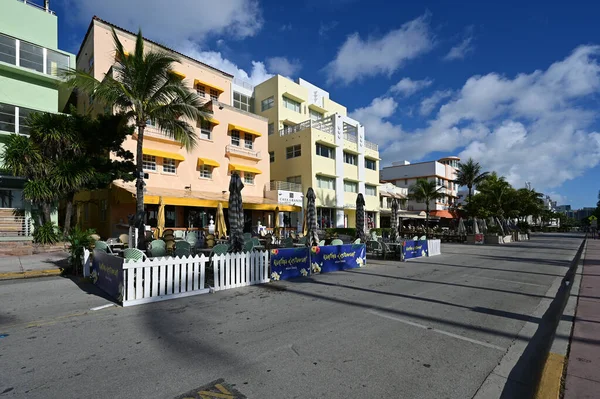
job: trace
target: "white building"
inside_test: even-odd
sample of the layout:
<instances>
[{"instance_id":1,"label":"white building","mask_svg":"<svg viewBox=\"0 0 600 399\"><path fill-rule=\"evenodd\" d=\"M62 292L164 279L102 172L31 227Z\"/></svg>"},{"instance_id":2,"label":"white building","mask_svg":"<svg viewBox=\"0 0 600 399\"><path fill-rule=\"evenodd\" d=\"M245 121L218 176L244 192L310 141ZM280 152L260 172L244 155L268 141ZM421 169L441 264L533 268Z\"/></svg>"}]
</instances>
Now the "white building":
<instances>
[{"instance_id":1,"label":"white building","mask_svg":"<svg viewBox=\"0 0 600 399\"><path fill-rule=\"evenodd\" d=\"M442 187L446 197L440 200L430 203L430 212L431 216L445 218L453 218L452 214L448 211L449 207L455 203L458 197L458 185L454 183L456 176L456 169L460 160L458 157L450 156L434 161L415 163L411 163L407 161L399 162L394 162L391 166L383 168L380 173L380 178L382 182L388 182L393 184L398 187L408 189L417 182L418 179L425 179L431 181L436 181L438 187ZM407 206L407 211L426 211L426 205L409 199Z\"/></svg>"}]
</instances>

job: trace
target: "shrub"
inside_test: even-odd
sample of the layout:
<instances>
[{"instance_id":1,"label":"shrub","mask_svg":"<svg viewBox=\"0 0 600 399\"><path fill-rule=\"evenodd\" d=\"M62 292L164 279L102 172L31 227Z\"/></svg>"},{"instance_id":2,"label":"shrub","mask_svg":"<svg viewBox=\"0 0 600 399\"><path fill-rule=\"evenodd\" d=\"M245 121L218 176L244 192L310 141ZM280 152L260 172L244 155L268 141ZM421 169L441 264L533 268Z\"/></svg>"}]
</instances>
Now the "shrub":
<instances>
[{"instance_id":1,"label":"shrub","mask_svg":"<svg viewBox=\"0 0 600 399\"><path fill-rule=\"evenodd\" d=\"M530 226L528 222L524 221L521 221L517 223L518 230L521 232L527 232L530 230Z\"/></svg>"},{"instance_id":2,"label":"shrub","mask_svg":"<svg viewBox=\"0 0 600 399\"><path fill-rule=\"evenodd\" d=\"M60 240L60 233L58 228L53 222L47 222L41 225L36 224L34 229L33 238L36 243L44 245L55 244Z\"/></svg>"},{"instance_id":3,"label":"shrub","mask_svg":"<svg viewBox=\"0 0 600 399\"><path fill-rule=\"evenodd\" d=\"M95 241L90 235L95 234L95 230L91 229L83 230L78 227L72 229L67 237L67 241L70 245L69 252L70 253L69 260L69 267L64 269L63 268L63 273L70 273L79 274L83 264L84 248L90 250Z\"/></svg>"}]
</instances>

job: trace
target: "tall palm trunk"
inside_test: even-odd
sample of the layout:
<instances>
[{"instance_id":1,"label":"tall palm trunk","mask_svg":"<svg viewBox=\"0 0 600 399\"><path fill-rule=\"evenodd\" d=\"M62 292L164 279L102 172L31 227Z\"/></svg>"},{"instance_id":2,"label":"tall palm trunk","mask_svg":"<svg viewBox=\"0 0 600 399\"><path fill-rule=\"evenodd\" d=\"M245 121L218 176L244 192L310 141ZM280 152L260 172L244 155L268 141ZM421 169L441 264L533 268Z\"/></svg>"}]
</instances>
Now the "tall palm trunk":
<instances>
[{"instance_id":1,"label":"tall palm trunk","mask_svg":"<svg viewBox=\"0 0 600 399\"><path fill-rule=\"evenodd\" d=\"M71 222L73 211L73 204L74 194L70 192L67 196L66 204L65 217L64 227L63 231L65 237L69 234L71 227Z\"/></svg>"},{"instance_id":2,"label":"tall palm trunk","mask_svg":"<svg viewBox=\"0 0 600 399\"><path fill-rule=\"evenodd\" d=\"M44 223L50 223L51 221L51 204L47 202L44 202L42 205L42 209L44 217Z\"/></svg>"},{"instance_id":3,"label":"tall palm trunk","mask_svg":"<svg viewBox=\"0 0 600 399\"><path fill-rule=\"evenodd\" d=\"M137 212L144 212L144 189L143 166L143 142L145 126L145 123L138 123L138 134L136 156L136 172L137 176L136 187L136 208Z\"/></svg>"},{"instance_id":4,"label":"tall palm trunk","mask_svg":"<svg viewBox=\"0 0 600 399\"><path fill-rule=\"evenodd\" d=\"M427 240L428 238L428 232L429 220L430 206L430 202L429 198L426 202L426 217L425 236Z\"/></svg>"}]
</instances>

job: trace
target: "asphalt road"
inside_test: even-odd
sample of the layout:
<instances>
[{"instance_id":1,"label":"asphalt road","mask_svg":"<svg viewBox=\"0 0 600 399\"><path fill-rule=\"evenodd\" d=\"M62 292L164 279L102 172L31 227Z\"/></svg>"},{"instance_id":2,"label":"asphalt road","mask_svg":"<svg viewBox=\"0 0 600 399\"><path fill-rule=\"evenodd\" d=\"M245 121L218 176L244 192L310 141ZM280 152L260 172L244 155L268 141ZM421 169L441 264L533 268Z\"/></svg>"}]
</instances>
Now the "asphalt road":
<instances>
[{"instance_id":1,"label":"asphalt road","mask_svg":"<svg viewBox=\"0 0 600 399\"><path fill-rule=\"evenodd\" d=\"M536 309L552 285L563 276L581 241L581 236L541 235L529 242L497 246L442 245L442 255L403 263L369 260L366 268L286 282L275 283L126 308L112 307L94 311L89 309L109 302L62 277L0 282L0 337L0 377L0 397L57 398L172 398L220 378L249 398L472 398L509 349L527 320L535 322Z\"/></svg>"}]
</instances>

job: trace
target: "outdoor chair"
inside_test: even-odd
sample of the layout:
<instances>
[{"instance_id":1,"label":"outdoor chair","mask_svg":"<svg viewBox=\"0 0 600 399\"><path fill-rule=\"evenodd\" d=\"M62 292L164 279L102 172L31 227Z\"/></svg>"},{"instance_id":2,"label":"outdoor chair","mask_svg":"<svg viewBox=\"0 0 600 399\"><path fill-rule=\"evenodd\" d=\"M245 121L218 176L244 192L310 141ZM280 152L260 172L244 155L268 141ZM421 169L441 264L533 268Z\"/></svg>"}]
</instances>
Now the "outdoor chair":
<instances>
[{"instance_id":1,"label":"outdoor chair","mask_svg":"<svg viewBox=\"0 0 600 399\"><path fill-rule=\"evenodd\" d=\"M112 251L106 242L97 240L94 244L94 248L107 253L111 253L112 255Z\"/></svg>"},{"instance_id":2,"label":"outdoor chair","mask_svg":"<svg viewBox=\"0 0 600 399\"><path fill-rule=\"evenodd\" d=\"M185 237L185 232L182 230L176 230L174 233L174 238L177 240L183 240Z\"/></svg>"},{"instance_id":3,"label":"outdoor chair","mask_svg":"<svg viewBox=\"0 0 600 399\"><path fill-rule=\"evenodd\" d=\"M286 248L290 248L294 246L293 241L291 237L288 237L282 241L282 247Z\"/></svg>"},{"instance_id":4,"label":"outdoor chair","mask_svg":"<svg viewBox=\"0 0 600 399\"><path fill-rule=\"evenodd\" d=\"M420 238L418 236L414 236L412 239L414 241L416 241Z\"/></svg>"},{"instance_id":5,"label":"outdoor chair","mask_svg":"<svg viewBox=\"0 0 600 399\"><path fill-rule=\"evenodd\" d=\"M175 245L175 256L184 257L182 256L187 256L191 255L191 247L189 243L185 241L177 241Z\"/></svg>"},{"instance_id":6,"label":"outdoor chair","mask_svg":"<svg viewBox=\"0 0 600 399\"><path fill-rule=\"evenodd\" d=\"M426 236L424 235L420 237L419 240L426 240Z\"/></svg>"},{"instance_id":7,"label":"outdoor chair","mask_svg":"<svg viewBox=\"0 0 600 399\"><path fill-rule=\"evenodd\" d=\"M128 246L129 242L129 236L126 234L121 234L119 237L119 241L125 245L126 246Z\"/></svg>"},{"instance_id":8,"label":"outdoor chair","mask_svg":"<svg viewBox=\"0 0 600 399\"><path fill-rule=\"evenodd\" d=\"M249 241L245 243L243 249L244 252L251 252L254 248L255 245L253 241Z\"/></svg>"},{"instance_id":9,"label":"outdoor chair","mask_svg":"<svg viewBox=\"0 0 600 399\"><path fill-rule=\"evenodd\" d=\"M250 233L243 233L243 235L244 241L248 241L252 239L252 234Z\"/></svg>"},{"instance_id":10,"label":"outdoor chair","mask_svg":"<svg viewBox=\"0 0 600 399\"><path fill-rule=\"evenodd\" d=\"M154 258L159 257L164 257L167 255L166 248L164 245L155 245L151 243L148 248L149 256Z\"/></svg>"},{"instance_id":11,"label":"outdoor chair","mask_svg":"<svg viewBox=\"0 0 600 399\"><path fill-rule=\"evenodd\" d=\"M185 241L189 243L192 248L195 248L197 244L198 240L197 236L196 236L195 232L190 232L186 237Z\"/></svg>"},{"instance_id":12,"label":"outdoor chair","mask_svg":"<svg viewBox=\"0 0 600 399\"><path fill-rule=\"evenodd\" d=\"M358 238L352 243L355 244L361 244L361 240L362 239Z\"/></svg>"},{"instance_id":13,"label":"outdoor chair","mask_svg":"<svg viewBox=\"0 0 600 399\"><path fill-rule=\"evenodd\" d=\"M218 244L212 248L212 254L216 255L220 255L225 254L227 253L229 249L229 245L225 244Z\"/></svg>"},{"instance_id":14,"label":"outdoor chair","mask_svg":"<svg viewBox=\"0 0 600 399\"><path fill-rule=\"evenodd\" d=\"M296 233L297 232L292 231L290 234L289 238L293 239L291 240L296 240L298 237Z\"/></svg>"},{"instance_id":15,"label":"outdoor chair","mask_svg":"<svg viewBox=\"0 0 600 399\"><path fill-rule=\"evenodd\" d=\"M166 248L166 244L165 241L161 240L153 240L149 245L149 247L153 247L154 248L159 247Z\"/></svg>"},{"instance_id":16,"label":"outdoor chair","mask_svg":"<svg viewBox=\"0 0 600 399\"><path fill-rule=\"evenodd\" d=\"M339 239L333 239L331 243L331 245L343 245L343 241Z\"/></svg>"},{"instance_id":17,"label":"outdoor chair","mask_svg":"<svg viewBox=\"0 0 600 399\"><path fill-rule=\"evenodd\" d=\"M260 240L256 237L252 237L251 241L254 245L255 246L261 246Z\"/></svg>"},{"instance_id":18,"label":"outdoor chair","mask_svg":"<svg viewBox=\"0 0 600 399\"><path fill-rule=\"evenodd\" d=\"M302 237L298 239L298 243L301 244L306 244L308 238L306 237Z\"/></svg>"},{"instance_id":19,"label":"outdoor chair","mask_svg":"<svg viewBox=\"0 0 600 399\"><path fill-rule=\"evenodd\" d=\"M140 250L135 248L126 248L123 252L124 258L130 260L146 260L147 256Z\"/></svg>"},{"instance_id":20,"label":"outdoor chair","mask_svg":"<svg viewBox=\"0 0 600 399\"><path fill-rule=\"evenodd\" d=\"M101 237L97 234L91 234L89 237L93 239L95 241L100 241L101 239Z\"/></svg>"},{"instance_id":21,"label":"outdoor chair","mask_svg":"<svg viewBox=\"0 0 600 399\"><path fill-rule=\"evenodd\" d=\"M321 240L318 245L321 246L325 246L325 240Z\"/></svg>"}]
</instances>

